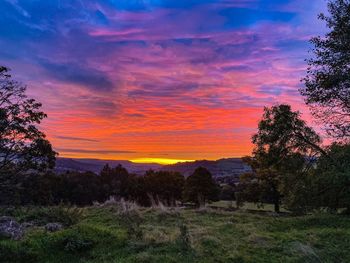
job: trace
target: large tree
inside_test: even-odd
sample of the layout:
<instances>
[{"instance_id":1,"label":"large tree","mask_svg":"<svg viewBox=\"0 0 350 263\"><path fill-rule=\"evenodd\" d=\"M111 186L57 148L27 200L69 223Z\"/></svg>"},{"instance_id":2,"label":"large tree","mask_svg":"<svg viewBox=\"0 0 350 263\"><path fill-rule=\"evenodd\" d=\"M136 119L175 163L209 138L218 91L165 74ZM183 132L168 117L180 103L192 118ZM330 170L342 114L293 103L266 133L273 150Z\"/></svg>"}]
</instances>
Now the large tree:
<instances>
[{"instance_id":1,"label":"large tree","mask_svg":"<svg viewBox=\"0 0 350 263\"><path fill-rule=\"evenodd\" d=\"M38 129L37 125L46 117L45 113L41 111L42 104L31 98L28 98L25 92L27 87L12 79L8 68L0 66L0 169L1 173L7 173L16 174L31 170L45 170L54 166L56 153L52 149L51 145L45 137L45 134Z\"/></svg>"},{"instance_id":2,"label":"large tree","mask_svg":"<svg viewBox=\"0 0 350 263\"><path fill-rule=\"evenodd\" d=\"M185 200L195 203L198 207L206 204L206 202L216 200L219 194L219 189L212 177L211 173L207 169L203 167L198 167L186 180L185 184L184 193Z\"/></svg>"},{"instance_id":3,"label":"large tree","mask_svg":"<svg viewBox=\"0 0 350 263\"><path fill-rule=\"evenodd\" d=\"M323 36L314 37L311 41L314 46L313 51L314 56L308 60L308 66L307 75L304 79L305 85L301 90L302 95L306 96L306 103L311 106L312 111L315 116L324 122L327 131L333 136L338 139L350 139L350 0L333 0L328 3L329 16L320 13L319 18L325 22L330 31Z\"/></svg>"},{"instance_id":4,"label":"large tree","mask_svg":"<svg viewBox=\"0 0 350 263\"><path fill-rule=\"evenodd\" d=\"M292 111L290 106L284 104L264 109L263 117L259 123L258 128L258 132L252 137L252 141L255 146L252 157L247 157L243 160L252 166L254 172L244 175L241 179L243 186L246 186L242 193L242 197L248 200L252 199L256 202L263 202L268 200L274 204L276 213L280 211L281 198L284 196L293 206L295 205L293 193L296 191L289 191L295 186L299 186L298 181L309 167L312 157L320 152L324 152L319 146L321 140L317 133L300 118L300 113Z\"/></svg>"}]
</instances>

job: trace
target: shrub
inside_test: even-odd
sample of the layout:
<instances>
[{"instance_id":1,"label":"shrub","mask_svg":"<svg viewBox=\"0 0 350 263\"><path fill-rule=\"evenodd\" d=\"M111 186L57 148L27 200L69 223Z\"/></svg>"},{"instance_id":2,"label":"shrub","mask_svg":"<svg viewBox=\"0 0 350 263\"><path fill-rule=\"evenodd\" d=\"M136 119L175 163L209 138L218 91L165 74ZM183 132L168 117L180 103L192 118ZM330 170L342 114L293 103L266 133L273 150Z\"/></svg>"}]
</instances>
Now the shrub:
<instances>
[{"instance_id":1,"label":"shrub","mask_svg":"<svg viewBox=\"0 0 350 263\"><path fill-rule=\"evenodd\" d=\"M92 240L86 239L82 237L72 235L74 236L69 236L64 239L63 238L62 245L64 250L73 253L82 252L90 250L93 247L94 243Z\"/></svg>"},{"instance_id":2,"label":"shrub","mask_svg":"<svg viewBox=\"0 0 350 263\"><path fill-rule=\"evenodd\" d=\"M180 234L177 240L177 242L181 250L181 251L186 252L190 251L191 249L190 235L186 224L182 223L179 225L180 233Z\"/></svg>"},{"instance_id":3,"label":"shrub","mask_svg":"<svg viewBox=\"0 0 350 263\"><path fill-rule=\"evenodd\" d=\"M0 242L0 259L2 263L24 263L22 262L30 263L34 262L33 263L37 262L38 255L29 247L25 245L22 243L4 242Z\"/></svg>"},{"instance_id":4,"label":"shrub","mask_svg":"<svg viewBox=\"0 0 350 263\"><path fill-rule=\"evenodd\" d=\"M59 206L55 207L40 207L24 208L15 215L13 216L19 217L20 221L25 222L33 221L39 225L44 225L48 223L57 222L61 223L65 226L70 226L76 224L80 220L82 213L82 209L75 207L68 207Z\"/></svg>"},{"instance_id":5,"label":"shrub","mask_svg":"<svg viewBox=\"0 0 350 263\"><path fill-rule=\"evenodd\" d=\"M123 223L126 227L127 229L127 233L129 237L130 238L134 238L138 240L142 239L143 237L143 232L141 228L141 226L142 218L138 215L140 214L133 213L135 214L125 214L123 217Z\"/></svg>"}]
</instances>

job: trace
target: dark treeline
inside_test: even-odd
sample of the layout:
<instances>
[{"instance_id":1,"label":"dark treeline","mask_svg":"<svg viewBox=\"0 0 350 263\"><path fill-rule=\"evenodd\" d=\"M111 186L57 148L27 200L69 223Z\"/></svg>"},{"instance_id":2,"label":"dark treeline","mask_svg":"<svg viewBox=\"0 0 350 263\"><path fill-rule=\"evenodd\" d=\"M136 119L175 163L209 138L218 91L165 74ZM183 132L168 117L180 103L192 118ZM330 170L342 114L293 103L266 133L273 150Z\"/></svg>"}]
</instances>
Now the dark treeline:
<instances>
[{"instance_id":1,"label":"dark treeline","mask_svg":"<svg viewBox=\"0 0 350 263\"><path fill-rule=\"evenodd\" d=\"M105 202L111 198L118 199L122 198L129 201L135 202L143 206L163 205L168 206L174 206L181 202L192 202L199 206L204 204L209 201L218 199L219 189L215 183L210 173L204 168L199 168L190 176L186 179L180 174L176 172L162 171L149 171L143 176L138 176L133 174L129 174L127 170L120 165L111 169L107 164L98 175L91 172L69 172L62 174L57 174L50 172L39 175L35 173L23 175L12 175L8 191L1 191L0 196L0 205L51 205L66 204L82 206L92 205L95 202Z\"/></svg>"}]
</instances>

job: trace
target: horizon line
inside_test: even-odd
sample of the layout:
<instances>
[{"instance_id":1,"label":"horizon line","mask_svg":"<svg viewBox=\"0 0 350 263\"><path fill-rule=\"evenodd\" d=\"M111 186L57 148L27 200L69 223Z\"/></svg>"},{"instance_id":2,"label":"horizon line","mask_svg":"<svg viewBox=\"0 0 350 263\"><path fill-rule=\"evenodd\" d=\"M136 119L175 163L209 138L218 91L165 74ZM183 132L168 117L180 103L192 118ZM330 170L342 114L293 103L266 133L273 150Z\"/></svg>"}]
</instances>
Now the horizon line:
<instances>
[{"instance_id":1,"label":"horizon line","mask_svg":"<svg viewBox=\"0 0 350 263\"><path fill-rule=\"evenodd\" d=\"M150 164L169 165L188 162L205 161L216 161L224 159L240 159L244 156L238 157L224 157L216 159L188 159L158 158L150 158L144 157L146 158L125 159L106 159L100 158L86 157L76 157L58 156L57 158L73 159L88 160L112 161L128 161L133 163L142 164Z\"/></svg>"}]
</instances>

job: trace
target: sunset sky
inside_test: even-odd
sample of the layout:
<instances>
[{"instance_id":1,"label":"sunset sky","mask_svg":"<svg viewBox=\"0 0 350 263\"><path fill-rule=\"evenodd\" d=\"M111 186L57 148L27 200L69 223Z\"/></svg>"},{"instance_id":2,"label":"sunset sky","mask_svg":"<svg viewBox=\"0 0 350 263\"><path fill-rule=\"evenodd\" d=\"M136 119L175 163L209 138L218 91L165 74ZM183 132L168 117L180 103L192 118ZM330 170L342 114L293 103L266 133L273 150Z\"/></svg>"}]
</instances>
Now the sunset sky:
<instances>
[{"instance_id":1,"label":"sunset sky","mask_svg":"<svg viewBox=\"0 0 350 263\"><path fill-rule=\"evenodd\" d=\"M180 160L215 159L226 157L237 157L249 154L252 148L250 137L256 130L258 121L264 107L279 103L290 103L294 109L303 111L303 117L313 123L298 91L306 68L304 59L308 57L309 39L324 32L325 26L317 18L317 14L327 9L324 0L107 0L0 0L0 64L11 68L13 77L28 85L28 93L43 103L43 108L49 117L42 123L42 128L60 156L166 162L170 159Z\"/></svg>"}]
</instances>

